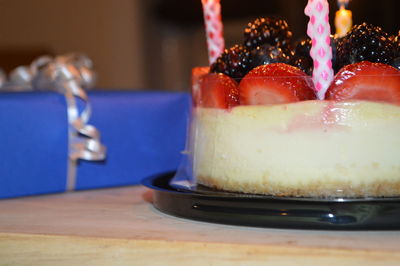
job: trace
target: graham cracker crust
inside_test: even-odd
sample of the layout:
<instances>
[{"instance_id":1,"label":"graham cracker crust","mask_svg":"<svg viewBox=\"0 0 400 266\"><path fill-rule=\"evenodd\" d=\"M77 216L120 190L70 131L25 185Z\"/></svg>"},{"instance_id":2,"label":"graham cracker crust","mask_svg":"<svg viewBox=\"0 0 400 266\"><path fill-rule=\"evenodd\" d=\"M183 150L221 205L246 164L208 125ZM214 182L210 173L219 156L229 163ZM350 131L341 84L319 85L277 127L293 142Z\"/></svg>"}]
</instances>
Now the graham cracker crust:
<instances>
[{"instance_id":1,"label":"graham cracker crust","mask_svg":"<svg viewBox=\"0 0 400 266\"><path fill-rule=\"evenodd\" d=\"M324 198L345 197L354 198L377 197L395 197L400 196L400 179L395 181L383 181L367 183L362 183L355 186L351 181L345 182L340 182L333 180L322 180L302 184L295 187L282 186L281 184L272 182L264 183L251 183L244 180L240 182L236 180L222 181L217 178L210 177L198 176L196 183L219 190L234 192L269 195L284 197L315 197Z\"/></svg>"}]
</instances>

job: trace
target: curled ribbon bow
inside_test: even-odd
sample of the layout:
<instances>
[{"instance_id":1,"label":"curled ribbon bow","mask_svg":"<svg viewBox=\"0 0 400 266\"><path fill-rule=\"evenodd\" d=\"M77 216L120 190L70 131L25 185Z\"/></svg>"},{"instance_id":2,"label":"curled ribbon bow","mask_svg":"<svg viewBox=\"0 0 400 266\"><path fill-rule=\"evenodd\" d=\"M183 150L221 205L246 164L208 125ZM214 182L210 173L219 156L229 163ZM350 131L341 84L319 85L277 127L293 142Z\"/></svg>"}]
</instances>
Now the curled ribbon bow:
<instances>
[{"instance_id":1,"label":"curled ribbon bow","mask_svg":"<svg viewBox=\"0 0 400 266\"><path fill-rule=\"evenodd\" d=\"M74 190L76 182L76 173L77 163L79 159L91 161L100 161L105 159L106 155L106 147L101 143L99 131L93 126L88 123L91 113L91 107L89 103L87 94L83 88L91 88L95 83L95 75L92 69L92 61L87 57L80 54L67 54L69 55L58 56L54 58L47 56L40 57L33 61L30 66L21 66L13 70L10 75L9 81L7 81L4 74L0 73L0 87L6 90L17 91L42 90L52 90L64 94L67 104L67 110L69 126L69 160L67 178L67 190Z\"/></svg>"}]
</instances>

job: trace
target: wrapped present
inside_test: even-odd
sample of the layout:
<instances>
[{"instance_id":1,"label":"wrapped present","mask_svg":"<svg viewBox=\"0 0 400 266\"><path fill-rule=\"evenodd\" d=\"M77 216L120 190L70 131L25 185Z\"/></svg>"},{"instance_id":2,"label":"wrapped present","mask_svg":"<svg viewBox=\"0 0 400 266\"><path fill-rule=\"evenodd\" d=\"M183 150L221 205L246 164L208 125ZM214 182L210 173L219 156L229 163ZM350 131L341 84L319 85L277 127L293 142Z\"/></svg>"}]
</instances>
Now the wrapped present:
<instances>
[{"instance_id":1,"label":"wrapped present","mask_svg":"<svg viewBox=\"0 0 400 266\"><path fill-rule=\"evenodd\" d=\"M102 133L102 141L107 147L107 159L103 162L96 162L80 161L78 168L77 190L95 187L103 187L119 185L137 184L144 178L152 174L175 170L178 166L185 148L186 132L190 106L190 96L186 93L158 92L91 92L90 97L93 108L92 122Z\"/></svg>"},{"instance_id":2,"label":"wrapped present","mask_svg":"<svg viewBox=\"0 0 400 266\"><path fill-rule=\"evenodd\" d=\"M4 198L96 188L137 184L144 178L152 174L174 170L178 167L185 144L187 121L191 97L186 93L156 92L91 91L88 98L81 89L85 76L80 72L80 82L76 83L75 74L71 76L76 66L51 65L46 58L44 71L43 64L36 69L42 69L36 76L47 75L53 79L53 84L46 79L29 79L29 83L36 83L36 87L56 87L65 91L25 92L4 92L0 94L0 122L2 126L0 132L0 198ZM14 75L13 85L17 84L21 88L27 85L24 80L33 68L21 68ZM53 67L59 72L56 76L53 72L45 73Z\"/></svg>"},{"instance_id":3,"label":"wrapped present","mask_svg":"<svg viewBox=\"0 0 400 266\"><path fill-rule=\"evenodd\" d=\"M93 91L89 95L93 110L90 122L95 125L101 133L102 142L107 148L107 156L105 160L95 161L77 160L74 185L71 189L85 189L137 184L145 177L157 173L174 170L178 167L185 145L186 129L189 106L189 95L184 93L150 92L129 92ZM68 191L68 129L67 106L63 95L53 92L30 92L28 93L2 93L0 100L0 122L2 126L0 132L0 198Z\"/></svg>"}]
</instances>

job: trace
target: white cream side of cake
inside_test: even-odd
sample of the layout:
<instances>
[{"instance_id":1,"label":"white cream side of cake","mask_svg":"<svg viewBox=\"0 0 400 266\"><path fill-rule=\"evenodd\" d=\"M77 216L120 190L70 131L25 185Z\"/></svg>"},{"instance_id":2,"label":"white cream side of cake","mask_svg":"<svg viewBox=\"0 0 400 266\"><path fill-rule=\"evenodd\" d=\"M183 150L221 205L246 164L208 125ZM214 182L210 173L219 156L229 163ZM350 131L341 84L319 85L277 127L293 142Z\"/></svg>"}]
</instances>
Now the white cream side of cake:
<instances>
[{"instance_id":1,"label":"white cream side of cake","mask_svg":"<svg viewBox=\"0 0 400 266\"><path fill-rule=\"evenodd\" d=\"M360 186L364 188L370 184L389 184L400 182L400 106L362 101L342 102L318 101L305 101L299 103L264 106L239 106L229 110L206 108L196 108L194 112L195 133L193 161L194 175L200 178L200 182L223 189L257 193L271 193L269 187L279 190L317 187L321 189L326 183L331 188L335 185L340 192L342 184L350 188ZM274 191L273 194L285 194L285 191Z\"/></svg>"}]
</instances>

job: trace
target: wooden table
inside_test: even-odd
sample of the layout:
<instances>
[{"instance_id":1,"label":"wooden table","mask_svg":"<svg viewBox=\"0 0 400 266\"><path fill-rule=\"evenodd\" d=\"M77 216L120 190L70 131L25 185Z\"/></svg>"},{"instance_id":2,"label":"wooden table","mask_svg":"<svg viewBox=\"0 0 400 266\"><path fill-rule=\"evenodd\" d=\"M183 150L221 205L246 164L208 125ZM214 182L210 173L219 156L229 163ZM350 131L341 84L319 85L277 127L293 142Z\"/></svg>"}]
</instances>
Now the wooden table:
<instances>
[{"instance_id":1,"label":"wooden table","mask_svg":"<svg viewBox=\"0 0 400 266\"><path fill-rule=\"evenodd\" d=\"M0 201L0 265L272 265L276 266L285 265L400 265L400 231L321 231L268 229L221 225L181 219L164 214L156 210L151 204L151 192L142 186L97 190L3 200Z\"/></svg>"}]
</instances>

